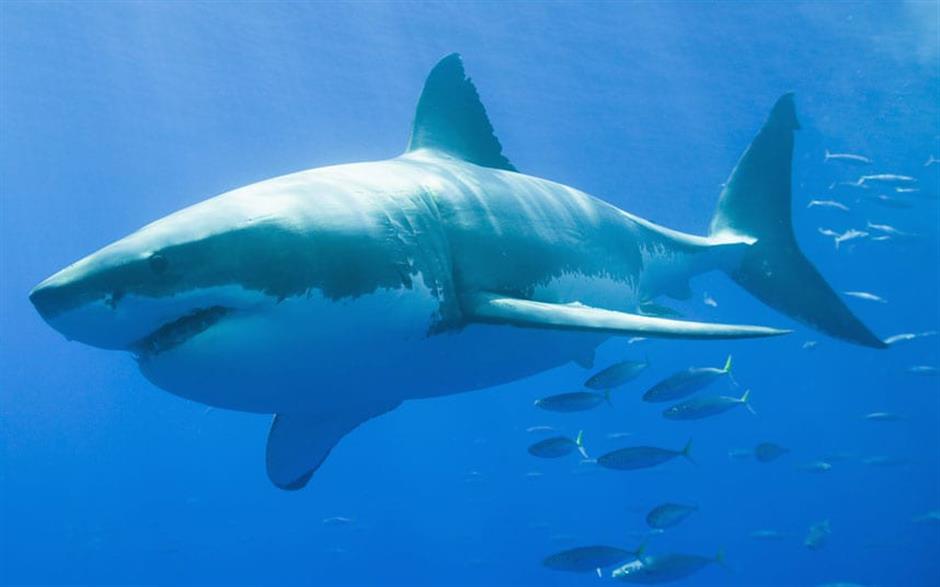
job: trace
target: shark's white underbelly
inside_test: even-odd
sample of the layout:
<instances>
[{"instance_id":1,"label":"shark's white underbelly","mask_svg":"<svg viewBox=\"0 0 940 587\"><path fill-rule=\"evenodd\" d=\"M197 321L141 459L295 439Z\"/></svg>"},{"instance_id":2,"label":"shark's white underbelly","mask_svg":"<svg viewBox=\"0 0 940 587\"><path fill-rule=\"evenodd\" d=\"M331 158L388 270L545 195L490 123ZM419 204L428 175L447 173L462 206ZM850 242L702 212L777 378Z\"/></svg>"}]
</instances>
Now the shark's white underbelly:
<instances>
[{"instance_id":1,"label":"shark's white underbelly","mask_svg":"<svg viewBox=\"0 0 940 587\"><path fill-rule=\"evenodd\" d=\"M305 412L323 413L342 410L353 404L387 404L409 399L453 394L504 384L572 361L590 359L594 348L605 339L604 335L525 329L501 325L476 324L435 332L441 302L418 278L411 289L383 290L353 298L330 300L316 292L279 301L272 298L230 316L182 344L141 360L140 369L151 382L174 394L216 407L264 413Z\"/></svg>"}]
</instances>

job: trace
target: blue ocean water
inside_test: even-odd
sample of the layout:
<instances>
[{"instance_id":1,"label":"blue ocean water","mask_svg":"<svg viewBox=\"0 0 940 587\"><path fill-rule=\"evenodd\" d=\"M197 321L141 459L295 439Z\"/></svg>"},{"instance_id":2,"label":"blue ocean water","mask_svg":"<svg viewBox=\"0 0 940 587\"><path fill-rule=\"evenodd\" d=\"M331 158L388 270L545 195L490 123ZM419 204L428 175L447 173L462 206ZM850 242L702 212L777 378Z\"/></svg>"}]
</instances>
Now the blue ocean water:
<instances>
[{"instance_id":1,"label":"blue ocean water","mask_svg":"<svg viewBox=\"0 0 940 587\"><path fill-rule=\"evenodd\" d=\"M0 581L5 584L564 585L611 583L610 579L550 571L540 564L545 555L580 544L647 545L648 552L726 553L727 569L714 564L679 585L935 585L940 583L940 525L913 521L940 506L940 383L905 372L910 365L938 365L940 337L924 337L880 352L829 339L766 308L719 273L698 278L684 312L691 318L795 327L788 337L737 342L609 341L597 353L598 368L625 358L650 358L651 369L612 397L613 406L578 414L550 414L532 407L537 397L577 389L591 372L573 365L495 389L405 404L345 437L304 491L280 492L264 476L264 445L270 417L215 410L164 393L143 380L130 357L68 342L44 323L25 297L32 286L62 267L156 218L226 190L292 171L336 163L387 158L403 151L423 77L441 56L459 50L509 159L523 172L572 185L667 227L704 234L722 184L779 95L794 90L801 124L794 155L794 222L799 243L837 290L873 291L889 303L850 300L851 307L881 336L940 329L938 165L924 166L929 156L940 157L940 50L937 3L359 3L5 3L0 4L0 531ZM733 353L737 382L751 390L755 416L742 409L694 423L669 421L638 398L649 385L679 368L720 364ZM678 448L693 437L695 465L679 460L643 472L598 471L570 459L540 462L526 452L535 425L550 425L571 435L582 429L591 456L633 443ZM869 155L873 172L909 174L921 180L910 209L881 208L834 182L854 180L861 171L823 158L826 150ZM918 240L844 243L838 250L817 229L864 229L868 221L923 235ZM675 529L644 539L646 511L664 501L695 503L700 510ZM772 440L792 451L772 464L729 458L728 452ZM803 546L809 526L829 519L832 535L818 551ZM848 213L805 206L811 200L836 198L853 209ZM798 465L830 457L832 470L813 475ZM862 417L877 410L901 414L898 422L870 422ZM780 541L756 541L749 534L763 528L786 534ZM876 455L905 461L893 467L864 463ZM351 523L323 523L339 515Z\"/></svg>"}]
</instances>

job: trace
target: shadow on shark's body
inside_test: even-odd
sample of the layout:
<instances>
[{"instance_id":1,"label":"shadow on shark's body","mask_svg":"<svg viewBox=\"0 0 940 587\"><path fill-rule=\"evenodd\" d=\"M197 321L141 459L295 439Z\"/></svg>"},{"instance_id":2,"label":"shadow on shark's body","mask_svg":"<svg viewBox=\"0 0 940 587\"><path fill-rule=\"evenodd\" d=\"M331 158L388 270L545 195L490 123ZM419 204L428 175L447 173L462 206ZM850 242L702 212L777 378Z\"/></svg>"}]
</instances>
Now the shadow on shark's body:
<instances>
[{"instance_id":1,"label":"shadow on shark's body","mask_svg":"<svg viewBox=\"0 0 940 587\"><path fill-rule=\"evenodd\" d=\"M589 363L598 344L611 335L714 339L774 336L787 331L759 326L701 323L643 315L638 307L661 296L687 297L692 275L720 269L769 306L830 335L870 347L885 346L847 308L797 247L790 222L790 183L793 131L798 127L792 95L783 96L727 181L708 237L688 235L653 224L570 187L517 172L504 154L458 55L445 57L430 73L418 105L408 151L395 159L314 169L261 182L229 192L163 218L60 271L36 287L29 296L44 319L66 337L98 347L133 352L148 380L172 393L221 408L276 414L268 439L267 472L277 487L302 488L341 437L365 420L391 410L405 400L458 393L509 382L573 361Z\"/></svg>"}]
</instances>

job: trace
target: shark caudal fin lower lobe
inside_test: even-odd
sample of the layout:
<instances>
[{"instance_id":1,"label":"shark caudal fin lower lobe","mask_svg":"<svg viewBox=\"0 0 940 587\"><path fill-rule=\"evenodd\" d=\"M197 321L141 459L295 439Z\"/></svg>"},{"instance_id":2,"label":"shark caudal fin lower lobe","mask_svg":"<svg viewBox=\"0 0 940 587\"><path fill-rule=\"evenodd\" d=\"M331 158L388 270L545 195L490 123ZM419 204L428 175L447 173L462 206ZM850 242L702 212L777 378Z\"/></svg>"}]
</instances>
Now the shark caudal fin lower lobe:
<instances>
[{"instance_id":1,"label":"shark caudal fin lower lobe","mask_svg":"<svg viewBox=\"0 0 940 587\"><path fill-rule=\"evenodd\" d=\"M794 131L800 128L796 114L793 94L787 93L778 100L764 125L736 165L720 196L716 212L710 225L710 236L718 240L746 238L754 240L739 265L727 271L733 280L767 305L821 332L857 344L874 348L886 348L885 343L872 333L850 310L799 248L793 231L791 212L791 180Z\"/></svg>"}]
</instances>

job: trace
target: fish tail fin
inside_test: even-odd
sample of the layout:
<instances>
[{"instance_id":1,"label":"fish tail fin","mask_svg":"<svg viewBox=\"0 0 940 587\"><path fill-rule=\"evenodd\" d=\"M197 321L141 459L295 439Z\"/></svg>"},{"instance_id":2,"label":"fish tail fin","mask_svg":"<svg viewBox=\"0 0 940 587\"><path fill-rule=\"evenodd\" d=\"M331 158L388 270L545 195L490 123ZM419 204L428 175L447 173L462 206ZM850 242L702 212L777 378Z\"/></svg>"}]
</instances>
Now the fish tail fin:
<instances>
[{"instance_id":1,"label":"fish tail fin","mask_svg":"<svg viewBox=\"0 0 940 587\"><path fill-rule=\"evenodd\" d=\"M832 156L831 152L827 149L826 148L824 155L824 161L828 161Z\"/></svg>"},{"instance_id":2,"label":"fish tail fin","mask_svg":"<svg viewBox=\"0 0 940 587\"><path fill-rule=\"evenodd\" d=\"M696 462L691 454L692 442L692 438L690 438L685 445L681 451L680 454L691 463L696 464Z\"/></svg>"},{"instance_id":3,"label":"fish tail fin","mask_svg":"<svg viewBox=\"0 0 940 587\"><path fill-rule=\"evenodd\" d=\"M729 354L726 360L726 362L723 368L723 372L727 374L730 374L732 369L732 355Z\"/></svg>"},{"instance_id":4,"label":"fish tail fin","mask_svg":"<svg viewBox=\"0 0 940 587\"><path fill-rule=\"evenodd\" d=\"M597 567L599 568L595 568L595 572L596 572L598 578L603 578L603 576L601 568Z\"/></svg>"},{"instance_id":5,"label":"fish tail fin","mask_svg":"<svg viewBox=\"0 0 940 587\"><path fill-rule=\"evenodd\" d=\"M609 406L613 408L613 404L611 400L611 393L610 389L605 389L603 392L604 399Z\"/></svg>"},{"instance_id":6,"label":"fish tail fin","mask_svg":"<svg viewBox=\"0 0 940 587\"><path fill-rule=\"evenodd\" d=\"M791 196L792 155L795 130L799 128L793 96L787 93L778 100L764 125L736 165L720 196L716 212L710 224L710 237L717 242L749 242L738 264L726 270L732 279L767 305L826 334L857 344L874 348L886 348L885 344L856 317L799 248L792 226Z\"/></svg>"},{"instance_id":7,"label":"fish tail fin","mask_svg":"<svg viewBox=\"0 0 940 587\"><path fill-rule=\"evenodd\" d=\"M578 450L584 459L589 460L591 459L587 453L584 447L583 442L583 430L579 430L579 432L575 440Z\"/></svg>"},{"instance_id":8,"label":"fish tail fin","mask_svg":"<svg viewBox=\"0 0 940 587\"><path fill-rule=\"evenodd\" d=\"M632 554L635 558L640 559L644 555L647 548L648 540L649 539L645 539L637 548Z\"/></svg>"},{"instance_id":9,"label":"fish tail fin","mask_svg":"<svg viewBox=\"0 0 940 587\"><path fill-rule=\"evenodd\" d=\"M749 401L751 390L749 389L744 392L742 396L739 400L755 417L757 413L752 406Z\"/></svg>"}]
</instances>

